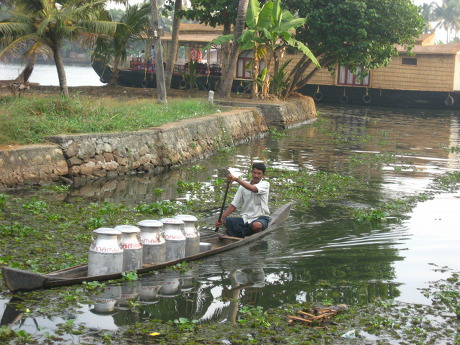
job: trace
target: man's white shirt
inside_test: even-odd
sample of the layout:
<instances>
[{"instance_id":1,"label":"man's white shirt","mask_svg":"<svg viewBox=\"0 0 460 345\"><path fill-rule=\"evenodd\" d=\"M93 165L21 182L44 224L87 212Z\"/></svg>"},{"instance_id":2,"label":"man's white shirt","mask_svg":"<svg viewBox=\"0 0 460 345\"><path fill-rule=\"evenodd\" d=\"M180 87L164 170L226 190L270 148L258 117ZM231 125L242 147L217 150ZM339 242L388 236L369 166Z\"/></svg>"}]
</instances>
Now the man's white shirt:
<instances>
[{"instance_id":1,"label":"man's white shirt","mask_svg":"<svg viewBox=\"0 0 460 345\"><path fill-rule=\"evenodd\" d=\"M270 216L268 205L268 200L270 184L266 181L262 180L254 186L256 186L259 192L253 192L247 189L240 185L235 196L232 201L231 204L237 208L241 207L240 215L243 219L245 223L250 223L261 216Z\"/></svg>"}]
</instances>

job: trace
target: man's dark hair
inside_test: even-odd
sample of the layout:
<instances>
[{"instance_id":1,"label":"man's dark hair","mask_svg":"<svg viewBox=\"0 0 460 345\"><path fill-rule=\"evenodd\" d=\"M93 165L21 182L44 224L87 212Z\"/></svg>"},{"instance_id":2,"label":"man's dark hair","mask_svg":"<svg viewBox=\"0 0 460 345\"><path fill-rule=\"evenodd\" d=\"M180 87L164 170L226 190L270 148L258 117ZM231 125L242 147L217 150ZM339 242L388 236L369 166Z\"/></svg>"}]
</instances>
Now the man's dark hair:
<instances>
[{"instance_id":1,"label":"man's dark hair","mask_svg":"<svg viewBox=\"0 0 460 345\"><path fill-rule=\"evenodd\" d=\"M252 165L252 169L256 169L261 170L265 175L266 168L265 164L260 162L257 162Z\"/></svg>"}]
</instances>

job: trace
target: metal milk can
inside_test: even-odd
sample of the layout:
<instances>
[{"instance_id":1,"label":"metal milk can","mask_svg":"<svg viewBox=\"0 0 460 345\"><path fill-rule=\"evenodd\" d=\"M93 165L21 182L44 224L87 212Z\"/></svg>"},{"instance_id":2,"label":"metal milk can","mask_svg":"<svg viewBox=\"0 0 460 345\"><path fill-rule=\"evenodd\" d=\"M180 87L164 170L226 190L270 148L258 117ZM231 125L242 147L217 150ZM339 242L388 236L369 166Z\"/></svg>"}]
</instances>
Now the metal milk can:
<instances>
[{"instance_id":1,"label":"metal milk can","mask_svg":"<svg viewBox=\"0 0 460 345\"><path fill-rule=\"evenodd\" d=\"M161 290L161 297L174 297L178 295L180 291L179 289L180 287L180 280L179 273L173 271L169 271L169 270L164 273L163 278L163 282Z\"/></svg>"},{"instance_id":2,"label":"metal milk can","mask_svg":"<svg viewBox=\"0 0 460 345\"><path fill-rule=\"evenodd\" d=\"M123 266L123 249L119 237L122 233L120 231L112 228L99 228L93 231L97 236L90 246L88 260L88 276L102 275L122 272Z\"/></svg>"},{"instance_id":3,"label":"metal milk can","mask_svg":"<svg viewBox=\"0 0 460 345\"><path fill-rule=\"evenodd\" d=\"M147 280L142 280L141 283L140 294L139 298L143 301L151 304L156 303L159 301L159 296L162 286L162 280L158 278L156 276Z\"/></svg>"},{"instance_id":4,"label":"metal milk can","mask_svg":"<svg viewBox=\"0 0 460 345\"><path fill-rule=\"evenodd\" d=\"M174 218L165 218L161 220L163 224L164 235L166 243L166 261L169 261L184 258L185 256L185 251L186 239L183 232L182 233L181 227L184 226L184 222L178 219Z\"/></svg>"},{"instance_id":5,"label":"metal milk can","mask_svg":"<svg viewBox=\"0 0 460 345\"><path fill-rule=\"evenodd\" d=\"M194 255L200 253L200 235L198 230L196 229L195 224L198 220L195 216L191 215L178 215L174 217L181 220L184 222L184 234L186 239L186 243L185 256Z\"/></svg>"},{"instance_id":6,"label":"metal milk can","mask_svg":"<svg viewBox=\"0 0 460 345\"><path fill-rule=\"evenodd\" d=\"M161 263L166 261L165 257L166 249L166 245L165 240L163 234L163 223L157 220L143 220L137 224L141 231L141 241L143 245L143 264Z\"/></svg>"},{"instance_id":7,"label":"metal milk can","mask_svg":"<svg viewBox=\"0 0 460 345\"><path fill-rule=\"evenodd\" d=\"M123 271L129 271L136 270L142 267L142 263L143 247L141 242L138 236L140 234L140 230L138 227L130 225L119 225L114 228L122 232L122 237L121 242L124 253L123 254Z\"/></svg>"},{"instance_id":8,"label":"metal milk can","mask_svg":"<svg viewBox=\"0 0 460 345\"><path fill-rule=\"evenodd\" d=\"M121 307L129 307L131 304L131 302L137 300L140 294L140 289L141 283L138 281L129 281L131 282L124 283L121 287L121 295L118 304Z\"/></svg>"},{"instance_id":9,"label":"metal milk can","mask_svg":"<svg viewBox=\"0 0 460 345\"><path fill-rule=\"evenodd\" d=\"M95 296L92 300L95 307L90 311L96 314L110 314L115 312L115 306L121 295L121 286L107 286L102 294Z\"/></svg>"}]
</instances>

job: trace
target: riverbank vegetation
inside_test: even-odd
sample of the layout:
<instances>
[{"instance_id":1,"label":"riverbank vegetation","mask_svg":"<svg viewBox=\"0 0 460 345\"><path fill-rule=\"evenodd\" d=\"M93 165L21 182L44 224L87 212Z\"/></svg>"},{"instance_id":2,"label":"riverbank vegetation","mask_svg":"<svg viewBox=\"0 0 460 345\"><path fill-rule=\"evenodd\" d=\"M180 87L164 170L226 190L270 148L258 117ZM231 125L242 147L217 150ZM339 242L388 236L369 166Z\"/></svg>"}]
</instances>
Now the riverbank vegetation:
<instances>
[{"instance_id":1,"label":"riverbank vegetation","mask_svg":"<svg viewBox=\"0 0 460 345\"><path fill-rule=\"evenodd\" d=\"M151 99L147 98L140 99L136 98L93 97L75 94L68 98L52 95L35 94L19 98L11 96L0 97L0 121L2 125L0 129L0 145L15 144L32 144L44 142L46 137L51 135L83 133L108 132L119 132L134 131L157 126L178 120L203 116L218 112L219 108L202 99L193 98L171 99L169 104L159 105Z\"/></svg>"}]
</instances>

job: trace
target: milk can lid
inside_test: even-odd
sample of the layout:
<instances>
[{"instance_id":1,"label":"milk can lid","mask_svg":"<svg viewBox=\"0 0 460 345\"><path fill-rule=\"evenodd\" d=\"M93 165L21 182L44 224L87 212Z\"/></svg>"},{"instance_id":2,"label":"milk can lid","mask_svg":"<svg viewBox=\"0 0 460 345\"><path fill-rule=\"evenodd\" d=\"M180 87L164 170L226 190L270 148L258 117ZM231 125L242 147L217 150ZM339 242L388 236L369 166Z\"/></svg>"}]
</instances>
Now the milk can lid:
<instances>
[{"instance_id":1,"label":"milk can lid","mask_svg":"<svg viewBox=\"0 0 460 345\"><path fill-rule=\"evenodd\" d=\"M174 218L164 218L160 221L164 224L171 224L178 225L182 225L185 223L182 220Z\"/></svg>"},{"instance_id":2,"label":"milk can lid","mask_svg":"<svg viewBox=\"0 0 460 345\"><path fill-rule=\"evenodd\" d=\"M194 222L199 220L194 216L192 215L177 215L174 217L183 221L189 221L189 222L193 221Z\"/></svg>"},{"instance_id":3,"label":"milk can lid","mask_svg":"<svg viewBox=\"0 0 460 345\"><path fill-rule=\"evenodd\" d=\"M140 232L140 229L138 227L131 225L117 225L115 228L115 229L120 231L123 233L136 233Z\"/></svg>"},{"instance_id":4,"label":"milk can lid","mask_svg":"<svg viewBox=\"0 0 460 345\"><path fill-rule=\"evenodd\" d=\"M137 225L143 227L162 227L163 223L157 220L143 220L139 222L138 221Z\"/></svg>"},{"instance_id":5,"label":"milk can lid","mask_svg":"<svg viewBox=\"0 0 460 345\"><path fill-rule=\"evenodd\" d=\"M102 227L104 228L99 228L93 231L93 232L97 234L110 235L121 235L121 231L118 230L113 228L106 228Z\"/></svg>"}]
</instances>

